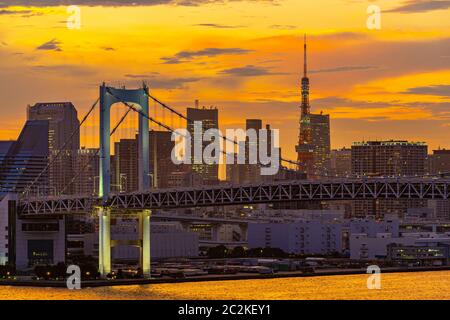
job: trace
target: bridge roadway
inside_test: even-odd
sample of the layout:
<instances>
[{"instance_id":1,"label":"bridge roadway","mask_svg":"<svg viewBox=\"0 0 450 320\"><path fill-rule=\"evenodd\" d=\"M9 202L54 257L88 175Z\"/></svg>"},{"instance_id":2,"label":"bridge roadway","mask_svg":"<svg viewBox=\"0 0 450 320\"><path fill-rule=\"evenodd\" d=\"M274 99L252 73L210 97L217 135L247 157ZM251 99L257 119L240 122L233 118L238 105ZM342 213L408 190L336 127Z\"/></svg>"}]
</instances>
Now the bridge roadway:
<instances>
[{"instance_id":1,"label":"bridge roadway","mask_svg":"<svg viewBox=\"0 0 450 320\"><path fill-rule=\"evenodd\" d=\"M43 215L79 213L90 213L96 207L109 207L113 213L135 212L140 210L187 208L215 206L224 206L298 201L318 201L386 199L425 199L446 200L450 199L450 179L434 178L368 178L364 179L338 179L315 181L300 180L294 181L282 181L269 183L237 186L229 185L220 185L212 187L183 188L173 189L153 189L147 192L124 193L111 195L106 205L91 196L69 196L21 199L18 204L18 212L21 216L32 215Z\"/></svg>"}]
</instances>

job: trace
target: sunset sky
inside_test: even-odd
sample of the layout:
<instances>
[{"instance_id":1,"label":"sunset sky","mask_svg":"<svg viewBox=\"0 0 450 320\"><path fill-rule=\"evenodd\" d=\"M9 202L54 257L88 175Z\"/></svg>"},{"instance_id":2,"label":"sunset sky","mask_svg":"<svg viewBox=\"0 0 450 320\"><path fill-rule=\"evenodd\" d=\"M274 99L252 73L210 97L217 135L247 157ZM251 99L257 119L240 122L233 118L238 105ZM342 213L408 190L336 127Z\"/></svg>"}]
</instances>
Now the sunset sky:
<instances>
[{"instance_id":1,"label":"sunset sky","mask_svg":"<svg viewBox=\"0 0 450 320\"><path fill-rule=\"evenodd\" d=\"M450 146L450 1L340 0L228 0L219 1L209 0L104 0L56 1L0 0L0 139L16 139L24 123L27 105L45 101L72 101L77 108L80 119L98 95L98 86L104 81L111 85L133 87L146 80L155 96L183 112L199 98L201 105L218 106L221 128L242 127L246 118L260 118L281 131L281 147L286 158L295 159L295 145L297 141L303 51L303 34L308 33L312 111L331 114L332 148L339 148L364 139L402 139L427 142L431 149ZM367 6L375 4L381 8L381 30L370 30L366 28ZM81 4L81 30L68 29L66 5Z\"/></svg>"}]
</instances>

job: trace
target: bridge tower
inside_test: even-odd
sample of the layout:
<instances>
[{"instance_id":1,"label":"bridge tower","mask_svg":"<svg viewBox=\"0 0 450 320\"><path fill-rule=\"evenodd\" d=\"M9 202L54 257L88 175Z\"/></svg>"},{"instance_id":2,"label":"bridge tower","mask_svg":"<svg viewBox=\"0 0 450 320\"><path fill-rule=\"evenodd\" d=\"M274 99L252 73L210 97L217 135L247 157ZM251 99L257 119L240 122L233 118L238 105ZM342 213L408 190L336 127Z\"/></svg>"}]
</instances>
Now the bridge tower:
<instances>
[{"instance_id":1,"label":"bridge tower","mask_svg":"<svg viewBox=\"0 0 450 320\"><path fill-rule=\"evenodd\" d=\"M100 158L99 197L102 201L101 207L97 208L99 219L99 273L104 277L111 272L111 245L110 228L111 210L108 205L111 190L110 151L110 110L112 105L116 103L125 102L131 104L139 111L139 115L138 162L138 179L140 192L147 192L150 188L149 163L149 125L148 121L149 109L147 92L148 88L144 85L143 88L130 90L125 88L119 89L107 86L103 83L100 87ZM140 215L141 258L140 262L143 275L149 277L150 275L150 211L144 210Z\"/></svg>"}]
</instances>

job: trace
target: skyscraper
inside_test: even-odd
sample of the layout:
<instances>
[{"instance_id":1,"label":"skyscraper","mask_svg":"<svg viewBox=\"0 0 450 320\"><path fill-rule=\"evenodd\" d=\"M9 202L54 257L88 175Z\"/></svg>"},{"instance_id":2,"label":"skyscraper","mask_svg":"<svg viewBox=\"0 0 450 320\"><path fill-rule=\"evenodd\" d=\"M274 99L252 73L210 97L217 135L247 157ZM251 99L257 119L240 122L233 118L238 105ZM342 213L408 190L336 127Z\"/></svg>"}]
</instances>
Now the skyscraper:
<instances>
[{"instance_id":1,"label":"skyscraper","mask_svg":"<svg viewBox=\"0 0 450 320\"><path fill-rule=\"evenodd\" d=\"M171 158L172 151L174 147L175 143L171 140L172 133L168 131L150 131L150 171L153 175L153 185L159 188L166 188L170 186L169 180L172 173L177 171L177 166L173 162Z\"/></svg>"},{"instance_id":2,"label":"skyscraper","mask_svg":"<svg viewBox=\"0 0 450 320\"><path fill-rule=\"evenodd\" d=\"M112 175L114 183L114 187L120 186L121 191L130 192L138 190L138 143L136 138L134 139L122 139L114 144L114 153L113 164L114 170Z\"/></svg>"},{"instance_id":3,"label":"skyscraper","mask_svg":"<svg viewBox=\"0 0 450 320\"><path fill-rule=\"evenodd\" d=\"M49 169L49 186L57 193L64 191L65 194L71 194L75 193L74 183L70 184L76 172L73 166L76 155L80 146L80 133L77 129L80 123L77 117L77 111L71 102L47 102L45 103L37 103L32 106L28 105L27 114L28 120L44 120L48 121L48 144L49 160L52 164Z\"/></svg>"},{"instance_id":4,"label":"skyscraper","mask_svg":"<svg viewBox=\"0 0 450 320\"><path fill-rule=\"evenodd\" d=\"M40 174L47 165L49 150L48 146L49 142L48 140L49 124L47 120L28 120L25 124L21 132L17 141L11 142L9 141L0 143L2 155L0 165L0 193L14 192L21 192L28 188L33 181L37 180L30 191L32 193L46 194L49 192L48 183L48 172L41 175Z\"/></svg>"},{"instance_id":5,"label":"skyscraper","mask_svg":"<svg viewBox=\"0 0 450 320\"><path fill-rule=\"evenodd\" d=\"M444 149L440 149L436 150L433 150L433 154L429 155L429 159L428 160L429 163L428 168L429 166L428 172L431 174L450 174L450 150Z\"/></svg>"},{"instance_id":6,"label":"skyscraper","mask_svg":"<svg viewBox=\"0 0 450 320\"><path fill-rule=\"evenodd\" d=\"M345 177L351 175L351 149L347 148L332 150L330 156L330 175L334 177Z\"/></svg>"},{"instance_id":7,"label":"skyscraper","mask_svg":"<svg viewBox=\"0 0 450 320\"><path fill-rule=\"evenodd\" d=\"M258 119L246 119L246 130L253 130L256 132L257 140L255 141L247 136L245 143L245 157L246 163L238 164L238 156L239 155L235 154L235 159L233 164L227 164L227 181L237 185L240 184L253 183L257 183L262 181L261 170L261 166L258 159L257 164L249 164L250 156L250 149L257 150L257 154L256 157L259 158L260 141L260 130L262 130L263 126L262 120ZM270 150L270 146L271 140L269 135L267 143L268 145L267 150ZM270 126L266 128L270 131ZM239 149L234 151L239 152Z\"/></svg>"},{"instance_id":8,"label":"skyscraper","mask_svg":"<svg viewBox=\"0 0 450 320\"><path fill-rule=\"evenodd\" d=\"M77 111L71 102L57 102L53 103L37 103L33 106L28 106L27 115L28 120L49 120L49 149L50 153L54 150L78 150L80 146L80 132L73 133L79 126L79 121L77 117ZM67 140L69 142L64 146L64 145Z\"/></svg>"},{"instance_id":9,"label":"skyscraper","mask_svg":"<svg viewBox=\"0 0 450 320\"><path fill-rule=\"evenodd\" d=\"M204 132L210 129L219 129L218 116L218 109L213 107L209 108L202 107L204 108L187 108L187 117L189 120L187 123L187 129L193 139L191 140L192 146L192 164L191 166L193 174L201 178L202 184L209 185L215 185L218 181L218 171L219 167L218 164L207 164L201 159L194 159L194 144L198 144L202 145L202 154L206 146L211 142L205 141L196 141L200 138L194 137L194 122L198 121L202 121L202 137ZM200 164L194 164L195 160L203 162Z\"/></svg>"},{"instance_id":10,"label":"skyscraper","mask_svg":"<svg viewBox=\"0 0 450 320\"><path fill-rule=\"evenodd\" d=\"M307 72L307 49L306 36L305 34L304 51L304 71L302 81L301 95L302 97L301 108L300 125L299 142L296 147L298 164L298 170L307 174L308 178L315 179L328 175L329 168L330 148L330 119L329 115L311 113L311 108L309 100L310 84Z\"/></svg>"},{"instance_id":11,"label":"skyscraper","mask_svg":"<svg viewBox=\"0 0 450 320\"><path fill-rule=\"evenodd\" d=\"M423 176L425 172L427 153L427 145L424 143L419 143L404 141L392 141L378 141L358 142L353 144L351 153L352 163L352 174L360 176L368 176L373 177L382 176L386 177L417 176ZM353 202L353 215L358 216L374 215L379 217L386 213L393 213L403 215L408 208L416 208L426 206L425 202L418 200L394 200L379 199L375 200L358 200Z\"/></svg>"}]
</instances>

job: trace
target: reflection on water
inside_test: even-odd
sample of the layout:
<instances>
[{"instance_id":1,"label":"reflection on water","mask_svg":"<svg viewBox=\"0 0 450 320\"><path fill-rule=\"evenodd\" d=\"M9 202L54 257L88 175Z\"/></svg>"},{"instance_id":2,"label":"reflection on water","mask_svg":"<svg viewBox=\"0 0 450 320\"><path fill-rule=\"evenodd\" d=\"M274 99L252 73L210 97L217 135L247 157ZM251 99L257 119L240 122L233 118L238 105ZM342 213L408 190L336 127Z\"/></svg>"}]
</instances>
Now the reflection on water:
<instances>
[{"instance_id":1,"label":"reflection on water","mask_svg":"<svg viewBox=\"0 0 450 320\"><path fill-rule=\"evenodd\" d=\"M193 299L266 299L270 300L283 299L418 299L450 299L450 271L434 272L382 274L382 290L368 290L366 285L367 275L330 276L305 278L292 278L261 280L250 280L199 282L172 284L139 285L129 286L89 288L76 291L60 288L37 288L0 286L0 299L120 299Z\"/></svg>"}]
</instances>

